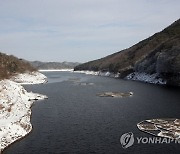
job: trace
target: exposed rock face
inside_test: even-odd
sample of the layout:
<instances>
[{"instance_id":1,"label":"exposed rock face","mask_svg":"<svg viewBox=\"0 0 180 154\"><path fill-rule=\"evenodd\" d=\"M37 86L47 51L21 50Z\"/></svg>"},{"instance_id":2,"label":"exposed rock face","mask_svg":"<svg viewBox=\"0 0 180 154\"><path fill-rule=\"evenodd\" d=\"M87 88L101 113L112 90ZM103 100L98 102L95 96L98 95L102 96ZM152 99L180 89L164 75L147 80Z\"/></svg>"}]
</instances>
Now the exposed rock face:
<instances>
[{"instance_id":1,"label":"exposed rock face","mask_svg":"<svg viewBox=\"0 0 180 154\"><path fill-rule=\"evenodd\" d=\"M134 68L135 72L144 72L149 74L153 74L156 73L161 77L166 80L167 80L167 84L176 85L180 85L180 45L177 43L180 43L180 38L176 38L162 44L156 49L150 53L147 57L135 64Z\"/></svg>"},{"instance_id":2,"label":"exposed rock face","mask_svg":"<svg viewBox=\"0 0 180 154\"><path fill-rule=\"evenodd\" d=\"M166 84L171 85L180 86L180 19L179 19L167 28L160 32L155 34L149 38L144 40L133 46L129 48L108 56L101 59L85 63L75 67L75 71L78 70L102 71L106 71L114 73L119 73L119 78L124 78L128 75L134 72L137 73L145 73L150 75L155 74L158 76L156 77L166 81Z\"/></svg>"}]
</instances>

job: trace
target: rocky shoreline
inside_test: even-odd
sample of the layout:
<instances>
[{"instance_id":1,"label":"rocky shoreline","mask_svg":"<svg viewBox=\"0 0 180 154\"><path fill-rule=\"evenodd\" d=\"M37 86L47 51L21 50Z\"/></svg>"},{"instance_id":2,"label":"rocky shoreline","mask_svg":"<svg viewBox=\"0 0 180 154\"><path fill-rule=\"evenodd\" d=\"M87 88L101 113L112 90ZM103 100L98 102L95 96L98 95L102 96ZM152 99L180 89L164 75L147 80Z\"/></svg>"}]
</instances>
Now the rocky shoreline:
<instances>
[{"instance_id":1,"label":"rocky shoreline","mask_svg":"<svg viewBox=\"0 0 180 154\"><path fill-rule=\"evenodd\" d=\"M38 84L47 82L46 80L46 76L38 72L34 72L30 73L18 74L10 79L8 79L0 81L0 120L1 118L0 125L0 154L7 147L14 142L22 138L32 131L32 126L30 122L31 114L31 107L34 101L37 100L45 99L48 97L47 96L31 92L27 92L21 84Z\"/></svg>"},{"instance_id":2,"label":"rocky shoreline","mask_svg":"<svg viewBox=\"0 0 180 154\"><path fill-rule=\"evenodd\" d=\"M126 76L123 78L120 77L121 74L119 73L104 72L98 71L97 72L93 71L73 71L76 73L82 73L90 75L95 75L109 77L118 78L128 80L139 81L153 84L166 85L167 83L167 81L162 79L163 78L161 78L156 74L139 73L137 72L131 73Z\"/></svg>"}]
</instances>

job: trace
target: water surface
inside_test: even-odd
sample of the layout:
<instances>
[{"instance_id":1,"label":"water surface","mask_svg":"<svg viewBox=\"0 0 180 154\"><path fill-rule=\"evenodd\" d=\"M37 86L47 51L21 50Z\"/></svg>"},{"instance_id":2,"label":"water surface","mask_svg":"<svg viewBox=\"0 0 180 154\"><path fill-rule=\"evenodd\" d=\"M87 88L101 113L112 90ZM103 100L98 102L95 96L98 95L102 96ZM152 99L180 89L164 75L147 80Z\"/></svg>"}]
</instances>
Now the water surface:
<instances>
[{"instance_id":1,"label":"water surface","mask_svg":"<svg viewBox=\"0 0 180 154\"><path fill-rule=\"evenodd\" d=\"M180 89L170 88L137 82L104 77L95 76L76 73L62 72L43 72L47 77L48 75L49 83L42 85L28 85L24 87L29 91L45 94L50 98L48 100L36 101L32 108L32 117L33 131L24 139L10 146L4 153L9 154L70 154L103 153L111 154L128 153L143 154L147 153L170 154L180 153L180 144L137 144L135 141L134 145L126 149L123 149L119 140L122 134L129 132L133 132L135 137L149 137L151 136L138 130L136 124L142 120L156 118L180 118ZM95 95L105 91L116 91L125 92L134 91L134 97L122 98L102 98ZM94 83L94 85L80 85L76 83L79 82Z\"/></svg>"}]
</instances>

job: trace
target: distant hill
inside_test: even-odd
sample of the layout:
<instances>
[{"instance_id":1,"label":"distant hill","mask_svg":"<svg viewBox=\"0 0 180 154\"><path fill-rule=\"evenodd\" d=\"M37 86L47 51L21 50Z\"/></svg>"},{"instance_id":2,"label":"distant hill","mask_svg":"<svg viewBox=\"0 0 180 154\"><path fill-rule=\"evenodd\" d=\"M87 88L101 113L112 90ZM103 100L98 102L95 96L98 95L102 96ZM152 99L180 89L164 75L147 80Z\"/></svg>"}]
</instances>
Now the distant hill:
<instances>
[{"instance_id":1,"label":"distant hill","mask_svg":"<svg viewBox=\"0 0 180 154\"><path fill-rule=\"evenodd\" d=\"M8 78L16 73L23 73L27 71L31 71L30 72L37 70L33 67L27 62L12 55L7 55L3 53L0 53L0 79L3 79Z\"/></svg>"},{"instance_id":2,"label":"distant hill","mask_svg":"<svg viewBox=\"0 0 180 154\"><path fill-rule=\"evenodd\" d=\"M74 70L82 70L103 71L107 71L120 74L120 78L124 78L129 74L133 72L144 72L148 74L152 74L157 73L159 76L168 81L168 84L175 85L180 85L180 19L171 25L163 30L129 48L100 59L92 61L76 66Z\"/></svg>"},{"instance_id":3,"label":"distant hill","mask_svg":"<svg viewBox=\"0 0 180 154\"><path fill-rule=\"evenodd\" d=\"M43 62L37 61L33 61L31 62L30 62L32 66L39 70L43 70L58 69L75 69L73 68L81 63L75 62Z\"/></svg>"}]
</instances>

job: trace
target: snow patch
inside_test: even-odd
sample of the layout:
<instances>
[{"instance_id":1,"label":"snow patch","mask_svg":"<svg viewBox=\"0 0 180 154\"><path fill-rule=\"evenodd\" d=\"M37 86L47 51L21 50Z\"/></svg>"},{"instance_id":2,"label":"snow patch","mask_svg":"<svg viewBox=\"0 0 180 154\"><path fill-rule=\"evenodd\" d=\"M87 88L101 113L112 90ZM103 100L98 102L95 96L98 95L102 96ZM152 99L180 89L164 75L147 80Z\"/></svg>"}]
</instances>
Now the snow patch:
<instances>
[{"instance_id":1,"label":"snow patch","mask_svg":"<svg viewBox=\"0 0 180 154\"><path fill-rule=\"evenodd\" d=\"M90 71L86 70L88 71L74 71L74 73L81 73L89 75L99 75L99 71L95 72L96 71Z\"/></svg>"},{"instance_id":2,"label":"snow patch","mask_svg":"<svg viewBox=\"0 0 180 154\"><path fill-rule=\"evenodd\" d=\"M118 78L120 74L121 73L114 73L102 71L74 71L74 73L83 73L89 75L93 75L102 76L111 77Z\"/></svg>"},{"instance_id":3,"label":"snow patch","mask_svg":"<svg viewBox=\"0 0 180 154\"><path fill-rule=\"evenodd\" d=\"M14 76L9 80L11 80L18 83L23 84L35 84L46 83L47 81L47 77L41 73L37 72L29 72L31 73L27 72L29 73L18 74Z\"/></svg>"}]
</instances>

